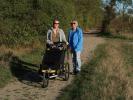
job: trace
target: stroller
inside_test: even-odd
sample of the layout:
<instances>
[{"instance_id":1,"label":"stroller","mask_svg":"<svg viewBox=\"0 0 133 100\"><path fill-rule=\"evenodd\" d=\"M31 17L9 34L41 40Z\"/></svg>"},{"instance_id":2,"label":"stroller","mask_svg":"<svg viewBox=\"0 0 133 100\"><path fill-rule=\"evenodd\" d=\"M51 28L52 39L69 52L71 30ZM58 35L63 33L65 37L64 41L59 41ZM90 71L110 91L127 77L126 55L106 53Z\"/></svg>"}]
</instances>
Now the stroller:
<instances>
[{"instance_id":1,"label":"stroller","mask_svg":"<svg viewBox=\"0 0 133 100\"><path fill-rule=\"evenodd\" d=\"M69 59L69 56L67 46L64 42L57 42L52 45L47 44L46 47L45 53L43 57L42 64L40 66L39 72L42 77L42 83L43 81L42 87L47 87L49 83L49 79L52 78L60 77L64 79L63 80L67 81L69 78L70 71L68 59Z\"/></svg>"}]
</instances>

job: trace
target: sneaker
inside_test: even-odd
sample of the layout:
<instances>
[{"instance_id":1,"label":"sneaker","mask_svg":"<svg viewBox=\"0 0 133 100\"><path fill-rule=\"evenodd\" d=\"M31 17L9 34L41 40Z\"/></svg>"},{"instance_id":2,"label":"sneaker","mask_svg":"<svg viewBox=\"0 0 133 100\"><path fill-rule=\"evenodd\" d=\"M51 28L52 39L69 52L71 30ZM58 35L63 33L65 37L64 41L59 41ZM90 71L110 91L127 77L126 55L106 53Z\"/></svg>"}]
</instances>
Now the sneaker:
<instances>
[{"instance_id":1,"label":"sneaker","mask_svg":"<svg viewBox=\"0 0 133 100\"><path fill-rule=\"evenodd\" d=\"M76 70L73 70L73 75L76 75Z\"/></svg>"},{"instance_id":2,"label":"sneaker","mask_svg":"<svg viewBox=\"0 0 133 100\"><path fill-rule=\"evenodd\" d=\"M76 72L76 70L72 72L74 73L72 74L76 75L80 73L81 72L77 70Z\"/></svg>"},{"instance_id":3,"label":"sneaker","mask_svg":"<svg viewBox=\"0 0 133 100\"><path fill-rule=\"evenodd\" d=\"M81 73L80 72L78 69L76 72L76 75Z\"/></svg>"}]
</instances>

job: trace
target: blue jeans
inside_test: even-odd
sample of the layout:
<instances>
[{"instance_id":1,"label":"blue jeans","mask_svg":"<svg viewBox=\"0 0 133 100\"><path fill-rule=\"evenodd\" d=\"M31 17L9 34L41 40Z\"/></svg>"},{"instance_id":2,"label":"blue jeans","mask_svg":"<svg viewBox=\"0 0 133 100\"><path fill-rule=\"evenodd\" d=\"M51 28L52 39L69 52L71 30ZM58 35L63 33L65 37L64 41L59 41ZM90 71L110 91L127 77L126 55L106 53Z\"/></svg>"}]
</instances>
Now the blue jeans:
<instances>
[{"instance_id":1,"label":"blue jeans","mask_svg":"<svg viewBox=\"0 0 133 100\"><path fill-rule=\"evenodd\" d=\"M72 52L73 60L73 71L80 71L81 69L81 61L80 57L81 51L77 51L79 52Z\"/></svg>"}]
</instances>

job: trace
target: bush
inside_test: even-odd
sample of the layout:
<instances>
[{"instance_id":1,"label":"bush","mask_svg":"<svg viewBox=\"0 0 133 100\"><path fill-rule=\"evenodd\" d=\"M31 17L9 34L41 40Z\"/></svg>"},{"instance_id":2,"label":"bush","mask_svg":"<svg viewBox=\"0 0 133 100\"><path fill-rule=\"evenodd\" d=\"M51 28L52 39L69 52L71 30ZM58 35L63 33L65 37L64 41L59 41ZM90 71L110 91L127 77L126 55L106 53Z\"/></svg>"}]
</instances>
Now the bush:
<instances>
[{"instance_id":1,"label":"bush","mask_svg":"<svg viewBox=\"0 0 133 100\"><path fill-rule=\"evenodd\" d=\"M23 41L27 42L27 40L32 40L34 36L46 36L47 30L51 27L53 19L57 17L60 21L60 26L67 34L67 31L70 26L70 21L75 18L77 18L81 26L88 27L88 25L92 26L96 25L100 20L102 18L97 16L100 14L101 14L100 3L100 1L98 0L95 1L91 0L79 1L84 3L80 3L80 7L77 0L72 1L70 0L67 1L67 2L64 0L1 0L0 2L1 6L0 7L0 36L2 39L0 42L0 44L10 44L10 45L23 42ZM87 19L91 17L92 18L86 24ZM93 6L90 6L90 1L92 5L96 3L95 7ZM81 13L85 11L86 12L86 16L83 16L85 15ZM97 12L98 15L94 15L93 12ZM86 5L84 8L84 4ZM88 5L89 3L89 7L88 9ZM99 18L97 21L97 17ZM95 16L94 18L92 17Z\"/></svg>"}]
</instances>

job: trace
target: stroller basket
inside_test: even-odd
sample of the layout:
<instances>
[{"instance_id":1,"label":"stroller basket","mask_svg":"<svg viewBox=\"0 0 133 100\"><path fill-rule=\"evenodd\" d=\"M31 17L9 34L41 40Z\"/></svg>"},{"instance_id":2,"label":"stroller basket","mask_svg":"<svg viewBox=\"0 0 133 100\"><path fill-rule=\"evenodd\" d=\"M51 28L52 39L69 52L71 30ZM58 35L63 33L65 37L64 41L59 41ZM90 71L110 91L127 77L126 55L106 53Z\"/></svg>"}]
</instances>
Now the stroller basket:
<instances>
[{"instance_id":1,"label":"stroller basket","mask_svg":"<svg viewBox=\"0 0 133 100\"><path fill-rule=\"evenodd\" d=\"M47 65L55 65L64 64L65 54L66 50L52 49L48 50L46 50L45 55L44 53L42 64Z\"/></svg>"}]
</instances>

